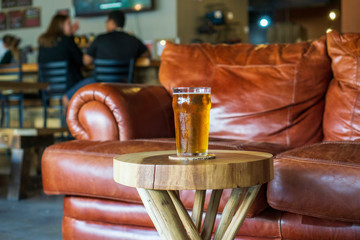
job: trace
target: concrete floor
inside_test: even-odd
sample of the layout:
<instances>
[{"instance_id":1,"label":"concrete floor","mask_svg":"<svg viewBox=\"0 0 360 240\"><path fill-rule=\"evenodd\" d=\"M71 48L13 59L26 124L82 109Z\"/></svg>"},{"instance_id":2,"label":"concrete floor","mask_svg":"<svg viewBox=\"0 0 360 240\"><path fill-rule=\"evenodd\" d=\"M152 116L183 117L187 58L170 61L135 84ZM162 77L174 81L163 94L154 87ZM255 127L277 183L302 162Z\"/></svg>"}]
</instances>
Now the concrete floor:
<instances>
[{"instance_id":1,"label":"concrete floor","mask_svg":"<svg viewBox=\"0 0 360 240\"><path fill-rule=\"evenodd\" d=\"M63 196L48 196L42 193L41 195L22 200L17 202L7 201L5 196L1 196L0 201L0 240L23 240L27 239L32 240L62 240L61 226L62 216L62 204Z\"/></svg>"},{"instance_id":2,"label":"concrete floor","mask_svg":"<svg viewBox=\"0 0 360 240\"><path fill-rule=\"evenodd\" d=\"M63 196L49 196L44 194L41 189L34 189L28 192L29 198L18 201L8 201L6 197L7 191L7 186L10 163L10 160L3 151L0 151L0 240L62 240L61 225L63 213L62 206Z\"/></svg>"}]
</instances>

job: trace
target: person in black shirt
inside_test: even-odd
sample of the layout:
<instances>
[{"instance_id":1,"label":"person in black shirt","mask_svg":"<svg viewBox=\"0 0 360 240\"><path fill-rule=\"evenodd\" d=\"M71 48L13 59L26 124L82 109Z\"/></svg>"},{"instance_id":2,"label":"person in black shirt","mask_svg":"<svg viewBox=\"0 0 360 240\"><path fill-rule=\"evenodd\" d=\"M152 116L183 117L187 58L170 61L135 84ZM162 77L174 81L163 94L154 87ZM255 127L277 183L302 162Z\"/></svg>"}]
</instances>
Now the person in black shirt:
<instances>
[{"instance_id":1,"label":"person in black shirt","mask_svg":"<svg viewBox=\"0 0 360 240\"><path fill-rule=\"evenodd\" d=\"M94 59L98 58L99 59L126 60L135 59L139 57L150 57L149 51L145 45L137 38L123 31L123 28L125 24L125 14L121 11L117 10L109 13L106 23L106 29L107 33L98 36L91 45L87 51L87 54L84 54L83 61L86 66L92 63Z\"/></svg>"},{"instance_id":2,"label":"person in black shirt","mask_svg":"<svg viewBox=\"0 0 360 240\"><path fill-rule=\"evenodd\" d=\"M54 16L46 32L41 35L38 39L39 48L38 59L38 63L46 63L56 61L67 61L69 68L69 77L67 85L68 90L78 82L83 79L81 72L81 68L83 65L82 59L83 55L81 51L74 41L73 34L74 29L71 23L69 16L59 14Z\"/></svg>"},{"instance_id":3,"label":"person in black shirt","mask_svg":"<svg viewBox=\"0 0 360 240\"><path fill-rule=\"evenodd\" d=\"M83 61L84 65L88 65L92 64L94 59L128 60L133 58L135 59L139 57L150 57L150 54L146 46L137 38L123 31L123 29L125 22L125 14L121 11L117 10L109 13L106 23L106 29L107 33L99 35L93 42L90 46L86 53L83 57ZM86 85L96 82L94 78L89 78L80 82L68 91L67 90L66 95L67 99L70 99L77 90Z\"/></svg>"}]
</instances>

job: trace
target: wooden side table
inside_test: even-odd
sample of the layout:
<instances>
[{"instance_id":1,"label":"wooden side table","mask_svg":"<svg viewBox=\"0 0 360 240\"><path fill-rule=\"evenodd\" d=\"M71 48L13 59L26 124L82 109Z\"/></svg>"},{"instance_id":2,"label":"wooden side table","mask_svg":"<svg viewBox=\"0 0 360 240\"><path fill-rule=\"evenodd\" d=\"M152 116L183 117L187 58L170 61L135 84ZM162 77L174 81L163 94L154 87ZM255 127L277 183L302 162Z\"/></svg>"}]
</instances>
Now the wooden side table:
<instances>
[{"instance_id":1,"label":"wooden side table","mask_svg":"<svg viewBox=\"0 0 360 240\"><path fill-rule=\"evenodd\" d=\"M174 151L145 152L121 155L114 158L114 180L121 184L132 187L136 187L147 211L162 239L167 240L199 239L207 240L211 238L218 208L223 189L233 189L230 197L223 211L219 225L216 230L214 240L222 239L226 240L234 239L245 218L247 213L259 190L260 186L273 178L273 156L268 153L248 151L213 150L210 152L216 154L216 159L208 160L184 161L169 160L168 156L176 153ZM192 216L190 216L180 200L178 190L196 190ZM206 189L213 189L203 225L201 226Z\"/></svg>"},{"instance_id":2,"label":"wooden side table","mask_svg":"<svg viewBox=\"0 0 360 240\"><path fill-rule=\"evenodd\" d=\"M0 128L0 148L11 148L11 162L10 177L9 181L7 199L10 200L17 200L26 197L26 187L27 187L30 170L31 156L31 148L43 148L54 143L54 133L62 133L68 131L67 128L48 128L44 129L30 128Z\"/></svg>"}]
</instances>

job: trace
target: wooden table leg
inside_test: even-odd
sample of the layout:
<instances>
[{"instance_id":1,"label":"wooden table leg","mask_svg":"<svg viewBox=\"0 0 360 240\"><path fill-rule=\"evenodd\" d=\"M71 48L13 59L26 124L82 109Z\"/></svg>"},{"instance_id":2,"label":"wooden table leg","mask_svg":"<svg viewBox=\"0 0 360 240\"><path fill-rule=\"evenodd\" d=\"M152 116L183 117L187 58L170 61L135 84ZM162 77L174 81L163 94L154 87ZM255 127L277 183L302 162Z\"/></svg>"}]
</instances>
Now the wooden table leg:
<instances>
[{"instance_id":1,"label":"wooden table leg","mask_svg":"<svg viewBox=\"0 0 360 240\"><path fill-rule=\"evenodd\" d=\"M261 185L257 185L255 186L249 187L244 197L242 202L231 221L227 229L226 230L222 239L234 239L242 224L245 219L247 213L256 197Z\"/></svg>"},{"instance_id":2,"label":"wooden table leg","mask_svg":"<svg viewBox=\"0 0 360 240\"><path fill-rule=\"evenodd\" d=\"M205 240L209 240L211 237L216 217L217 211L219 206L220 200L223 190L221 189L219 190L212 190L212 192L204 221L203 227L201 233L201 237Z\"/></svg>"},{"instance_id":3,"label":"wooden table leg","mask_svg":"<svg viewBox=\"0 0 360 240\"><path fill-rule=\"evenodd\" d=\"M187 211L184 206L175 192L176 191L168 191L168 193L173 203L182 222L187 232L187 233L191 240L201 240L198 229L194 224Z\"/></svg>"},{"instance_id":4,"label":"wooden table leg","mask_svg":"<svg viewBox=\"0 0 360 240\"><path fill-rule=\"evenodd\" d=\"M233 189L229 199L225 206L225 207L222 213L220 221L215 233L214 240L221 240L233 217L238 207L242 197L244 190L244 188L235 188L237 189Z\"/></svg>"},{"instance_id":5,"label":"wooden table leg","mask_svg":"<svg viewBox=\"0 0 360 240\"><path fill-rule=\"evenodd\" d=\"M197 190L195 194L195 197L193 207L192 215L191 217L197 229L200 230L201 226L203 212L205 199L206 194L206 190Z\"/></svg>"},{"instance_id":6,"label":"wooden table leg","mask_svg":"<svg viewBox=\"0 0 360 240\"><path fill-rule=\"evenodd\" d=\"M189 238L180 219L176 209L167 191L151 190L137 188L137 189L146 209L156 228L160 236L164 240L185 240L189 239Z\"/></svg>"},{"instance_id":7,"label":"wooden table leg","mask_svg":"<svg viewBox=\"0 0 360 240\"><path fill-rule=\"evenodd\" d=\"M199 229L194 223L181 201L176 191L147 190L137 189L146 209L156 228L160 236L164 240L181 240L185 239L196 240L207 240L211 238L212 233L221 196L223 190L213 190L200 236ZM244 188L239 188L233 189L232 193L225 207L218 227L213 240L229 240L234 239L242 224L251 205L256 197L261 185L257 185L248 188L243 198ZM199 192L197 203L200 206L206 191Z\"/></svg>"},{"instance_id":8,"label":"wooden table leg","mask_svg":"<svg viewBox=\"0 0 360 240\"><path fill-rule=\"evenodd\" d=\"M26 185L28 181L30 170L30 152L28 148L22 149L17 149L13 148L11 152L11 166L9 183L8 188L8 192L7 199L16 201L22 198L26 197Z\"/></svg>"}]
</instances>

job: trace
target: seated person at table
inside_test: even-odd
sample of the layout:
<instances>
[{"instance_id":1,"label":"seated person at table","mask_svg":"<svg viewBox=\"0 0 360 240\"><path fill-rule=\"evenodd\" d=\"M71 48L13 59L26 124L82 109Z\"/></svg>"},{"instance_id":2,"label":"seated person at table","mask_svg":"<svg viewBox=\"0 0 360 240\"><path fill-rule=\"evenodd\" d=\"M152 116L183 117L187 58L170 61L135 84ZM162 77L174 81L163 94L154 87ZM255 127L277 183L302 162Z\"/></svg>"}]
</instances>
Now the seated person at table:
<instances>
[{"instance_id":1,"label":"seated person at table","mask_svg":"<svg viewBox=\"0 0 360 240\"><path fill-rule=\"evenodd\" d=\"M46 32L41 35L38 39L39 48L38 59L38 63L45 63L57 61L67 61L69 68L69 77L67 85L67 89L69 89L78 82L83 79L81 72L81 68L83 65L82 59L83 55L81 51L74 41L73 35L75 30L71 24L69 16L58 14L53 17L48 28Z\"/></svg>"},{"instance_id":2,"label":"seated person at table","mask_svg":"<svg viewBox=\"0 0 360 240\"><path fill-rule=\"evenodd\" d=\"M92 63L94 58L95 59L129 60L133 58L135 59L139 57L150 57L149 51L145 45L137 38L123 31L123 29L125 22L125 14L121 11L117 10L109 13L108 18L106 22L106 29L107 33L98 36L90 46L85 55L84 53L83 61L86 66Z\"/></svg>"},{"instance_id":3,"label":"seated person at table","mask_svg":"<svg viewBox=\"0 0 360 240\"><path fill-rule=\"evenodd\" d=\"M150 57L150 54L147 48L138 38L134 37L123 31L123 29L125 22L125 14L121 11L117 10L109 13L106 23L106 29L107 33L98 36L90 46L86 53L83 57L83 61L84 65L88 65L92 64L94 59L130 60L135 59L139 57ZM68 91L66 93L63 98L63 102L66 103L72 96L77 90L86 85L95 82L95 78L89 78L80 82Z\"/></svg>"},{"instance_id":4,"label":"seated person at table","mask_svg":"<svg viewBox=\"0 0 360 240\"><path fill-rule=\"evenodd\" d=\"M19 62L20 56L20 51L18 47L21 40L11 35L5 35L3 38L3 45L6 50L5 54L3 56L0 61L0 64L6 64L15 63Z\"/></svg>"}]
</instances>

